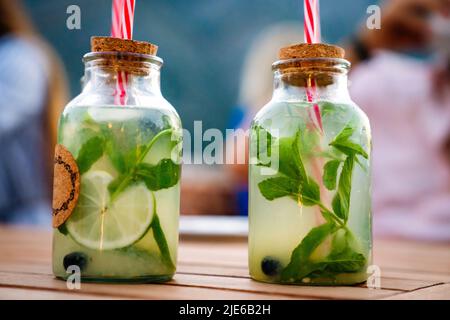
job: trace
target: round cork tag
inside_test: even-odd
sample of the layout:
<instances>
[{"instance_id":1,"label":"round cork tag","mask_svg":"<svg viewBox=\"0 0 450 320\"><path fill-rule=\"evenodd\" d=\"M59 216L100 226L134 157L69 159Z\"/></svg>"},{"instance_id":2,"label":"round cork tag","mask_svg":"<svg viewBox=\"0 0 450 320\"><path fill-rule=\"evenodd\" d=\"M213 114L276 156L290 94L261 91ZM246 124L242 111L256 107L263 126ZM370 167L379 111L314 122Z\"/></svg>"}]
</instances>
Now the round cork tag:
<instances>
[{"instance_id":1,"label":"round cork tag","mask_svg":"<svg viewBox=\"0 0 450 320\"><path fill-rule=\"evenodd\" d=\"M53 227L57 228L63 224L70 216L76 205L78 200L80 189L80 174L75 160L71 153L63 146L58 144L55 148L54 169L53 196L52 208L53 214Z\"/></svg>"}]
</instances>

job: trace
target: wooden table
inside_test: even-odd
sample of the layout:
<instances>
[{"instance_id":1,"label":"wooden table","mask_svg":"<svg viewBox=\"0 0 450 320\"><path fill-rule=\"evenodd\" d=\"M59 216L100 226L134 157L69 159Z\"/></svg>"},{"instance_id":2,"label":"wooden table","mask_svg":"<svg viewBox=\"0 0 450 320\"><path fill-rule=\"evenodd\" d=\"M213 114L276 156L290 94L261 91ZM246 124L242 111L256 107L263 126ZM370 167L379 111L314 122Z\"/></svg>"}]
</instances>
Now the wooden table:
<instances>
[{"instance_id":1,"label":"wooden table","mask_svg":"<svg viewBox=\"0 0 450 320\"><path fill-rule=\"evenodd\" d=\"M247 248L244 240L204 239L181 239L177 274L173 281L163 284L116 285L82 283L80 290L68 290L64 281L54 279L51 269L51 234L47 231L14 227L0 226L0 299L128 299L132 298L145 299L373 299L450 299L450 245L423 243L407 241L375 241L374 262L381 267L381 289L369 289L364 285L349 287L306 287L264 284L253 281L249 278L247 268Z\"/></svg>"}]
</instances>

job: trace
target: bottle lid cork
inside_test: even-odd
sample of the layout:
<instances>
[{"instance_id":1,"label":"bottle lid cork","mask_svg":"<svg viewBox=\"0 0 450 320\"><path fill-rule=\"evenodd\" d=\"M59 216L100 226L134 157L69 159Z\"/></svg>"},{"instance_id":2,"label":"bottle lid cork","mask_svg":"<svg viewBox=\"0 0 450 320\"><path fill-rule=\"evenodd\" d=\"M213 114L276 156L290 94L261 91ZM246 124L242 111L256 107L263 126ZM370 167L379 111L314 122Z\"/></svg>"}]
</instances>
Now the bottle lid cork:
<instances>
[{"instance_id":1,"label":"bottle lid cork","mask_svg":"<svg viewBox=\"0 0 450 320\"><path fill-rule=\"evenodd\" d=\"M345 55L345 50L342 48L334 45L324 44L307 44L303 43L301 44L296 44L281 48L279 52L279 59L284 60L300 58L334 58L343 59Z\"/></svg>"},{"instance_id":2,"label":"bottle lid cork","mask_svg":"<svg viewBox=\"0 0 450 320\"><path fill-rule=\"evenodd\" d=\"M138 54L152 55L154 56L157 54L158 46L148 42L122 39L119 38L95 36L91 38L91 52L126 52Z\"/></svg>"}]
</instances>

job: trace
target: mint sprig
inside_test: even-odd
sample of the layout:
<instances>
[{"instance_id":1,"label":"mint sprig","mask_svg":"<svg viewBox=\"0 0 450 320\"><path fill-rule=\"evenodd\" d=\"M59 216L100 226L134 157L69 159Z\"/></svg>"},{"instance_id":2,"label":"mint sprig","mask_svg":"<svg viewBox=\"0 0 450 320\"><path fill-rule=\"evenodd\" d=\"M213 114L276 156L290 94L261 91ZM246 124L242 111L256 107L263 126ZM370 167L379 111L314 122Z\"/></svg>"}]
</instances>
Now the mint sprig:
<instances>
[{"instance_id":1,"label":"mint sprig","mask_svg":"<svg viewBox=\"0 0 450 320\"><path fill-rule=\"evenodd\" d=\"M313 156L311 143L310 139L317 139L308 131L307 136L300 128L294 137L284 137L278 139L279 154L279 169L278 176L263 180L258 185L260 192L267 200L272 201L286 196L306 206L318 206L324 218L327 222L310 230L310 231L292 253L290 262L282 271L280 277L281 281L300 281L306 277L333 277L336 273L349 272L358 272L366 263L366 257L358 251L356 241L353 235L346 225L349 217L352 175L355 162L360 163L357 157L361 156L367 159L368 155L362 147L351 140L355 128L348 124L343 129L333 140L329 145L335 149L333 153L342 154L337 158L333 158L325 164L322 180L328 190L337 190L332 202L332 208L327 208L321 201L319 184L311 177L307 175L304 157ZM311 256L314 250L330 237L333 238L332 248L328 256L318 261L314 261ZM341 232L345 233L344 239L339 241L337 237L342 237ZM342 168L339 178L337 173L343 162ZM340 160L343 155L345 160ZM259 131L265 129L259 127Z\"/></svg>"}]
</instances>

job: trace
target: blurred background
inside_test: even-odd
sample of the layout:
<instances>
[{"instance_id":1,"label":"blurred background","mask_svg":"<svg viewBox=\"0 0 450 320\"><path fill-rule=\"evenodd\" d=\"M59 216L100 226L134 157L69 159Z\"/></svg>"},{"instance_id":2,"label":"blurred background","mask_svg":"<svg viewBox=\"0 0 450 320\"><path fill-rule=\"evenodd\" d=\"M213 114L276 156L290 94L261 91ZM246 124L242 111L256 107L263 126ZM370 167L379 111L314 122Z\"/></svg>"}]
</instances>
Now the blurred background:
<instances>
[{"instance_id":1,"label":"blurred background","mask_svg":"<svg viewBox=\"0 0 450 320\"><path fill-rule=\"evenodd\" d=\"M364 28L368 6L380 3L376 0L320 0L323 41L343 45L354 67L350 76L352 97L371 118L374 132L374 205L375 233L388 236L412 237L450 242L450 106L449 91L450 31L447 0L383 0L382 30L370 31ZM300 0L222 0L218 1L198 0L136 0L134 39L150 41L159 45L159 54L165 61L161 79L163 95L177 108L186 129L192 132L194 121L202 120L204 129L247 128L252 117L271 97L272 85L271 63L276 60L278 48L288 44L303 41L303 8ZM91 35L109 35L111 23L111 0L22 0L22 8L16 7L17 1L0 0L0 141L2 145L0 160L0 222L45 225L50 219L48 176L54 132L54 120L65 103L80 92L80 81L84 68L81 59L88 50ZM240 168L192 166L184 166L182 190L182 214L209 215L247 215L246 172ZM78 5L81 10L81 30L68 30L66 26L68 5ZM39 34L39 41L17 41L21 36Z\"/></svg>"},{"instance_id":2,"label":"blurred background","mask_svg":"<svg viewBox=\"0 0 450 320\"><path fill-rule=\"evenodd\" d=\"M252 43L262 30L274 24L290 21L302 28L303 10L300 0L223 0L219 1L197 0L184 1L180 0L167 1L161 0L137 0L134 25L134 39L150 41L160 46L158 53L165 61L161 79L164 95L177 109L187 130L193 130L193 120L203 120L203 128L217 128L224 130L228 126L233 107L238 101L241 71L245 62L245 57ZM90 36L95 35L109 35L111 26L111 0L23 0L37 28L59 54L64 63L70 85L71 97L80 93L80 78L84 70L81 58L90 48ZM323 33L328 41L337 42L352 32L365 16L367 6L375 2L371 0L341 0L339 6L334 5L334 0L321 0L323 25ZM74 4L81 8L81 30L70 30L66 29L67 7ZM300 31L298 41L303 41L303 36Z\"/></svg>"}]
</instances>

